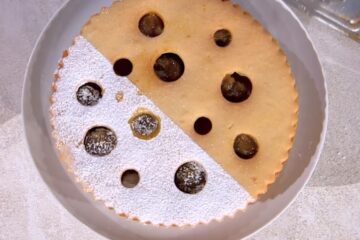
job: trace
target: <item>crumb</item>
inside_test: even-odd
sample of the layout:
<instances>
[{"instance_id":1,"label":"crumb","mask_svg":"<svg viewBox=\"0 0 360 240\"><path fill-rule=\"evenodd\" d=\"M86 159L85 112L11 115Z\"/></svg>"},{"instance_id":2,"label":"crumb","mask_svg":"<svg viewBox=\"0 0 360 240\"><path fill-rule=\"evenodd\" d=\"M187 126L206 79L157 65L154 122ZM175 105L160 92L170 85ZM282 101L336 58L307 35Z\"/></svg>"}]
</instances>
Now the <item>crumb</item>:
<instances>
[{"instance_id":1,"label":"crumb","mask_svg":"<svg viewBox=\"0 0 360 240\"><path fill-rule=\"evenodd\" d=\"M54 76L55 80L59 80L60 78L59 72L58 74L57 72Z\"/></svg>"},{"instance_id":2,"label":"crumb","mask_svg":"<svg viewBox=\"0 0 360 240\"><path fill-rule=\"evenodd\" d=\"M121 102L122 101L124 97L124 93L122 91L118 91L116 95L116 98L117 102Z\"/></svg>"},{"instance_id":3,"label":"crumb","mask_svg":"<svg viewBox=\"0 0 360 240\"><path fill-rule=\"evenodd\" d=\"M68 57L69 53L68 50L65 50L63 53L63 58L64 58Z\"/></svg>"}]
</instances>

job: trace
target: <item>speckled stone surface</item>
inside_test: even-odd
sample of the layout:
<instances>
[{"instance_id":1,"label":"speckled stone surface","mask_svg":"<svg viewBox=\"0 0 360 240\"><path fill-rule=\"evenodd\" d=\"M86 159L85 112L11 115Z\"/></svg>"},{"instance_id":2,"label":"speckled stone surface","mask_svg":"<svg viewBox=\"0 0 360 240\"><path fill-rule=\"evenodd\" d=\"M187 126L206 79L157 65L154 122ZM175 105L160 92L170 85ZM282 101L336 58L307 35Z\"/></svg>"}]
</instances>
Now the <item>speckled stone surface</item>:
<instances>
[{"instance_id":1,"label":"speckled stone surface","mask_svg":"<svg viewBox=\"0 0 360 240\"><path fill-rule=\"evenodd\" d=\"M360 91L360 44L347 38L340 33L315 20L298 13L313 40L323 65L329 93L329 126L325 147L318 166L308 185L289 209L270 225L249 239L255 240L292 239L318 239L355 240L360 239L360 103L358 95ZM70 215L51 194L37 172L26 147L21 124L20 105L21 87L27 61L39 33L51 16L66 0L0 0L0 150L0 229L0 240L71 240L76 239L99 240L104 239Z\"/></svg>"}]
</instances>

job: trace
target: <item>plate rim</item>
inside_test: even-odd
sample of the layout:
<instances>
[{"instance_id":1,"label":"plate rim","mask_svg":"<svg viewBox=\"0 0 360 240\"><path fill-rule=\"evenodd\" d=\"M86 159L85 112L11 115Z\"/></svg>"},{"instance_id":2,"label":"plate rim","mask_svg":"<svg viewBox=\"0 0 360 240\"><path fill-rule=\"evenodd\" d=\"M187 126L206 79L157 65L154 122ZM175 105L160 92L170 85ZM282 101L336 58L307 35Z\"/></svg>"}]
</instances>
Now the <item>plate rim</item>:
<instances>
[{"instance_id":1,"label":"plate rim","mask_svg":"<svg viewBox=\"0 0 360 240\"><path fill-rule=\"evenodd\" d=\"M306 37L306 39L310 44L313 51L316 57L315 61L319 66L323 85L325 93L324 94L324 114L319 142L317 143L316 150L312 156L313 160L313 164L309 173L304 182L302 183L300 188L287 204L277 214L272 217L273 218L261 226L244 237L247 239L261 231L272 223L288 209L290 205L294 203L298 196L303 190L310 180L315 170L320 158L320 156L323 150L327 132L328 122L328 89L324 74L322 65L319 59L319 55L317 49L315 48L312 40L302 23L292 10L281 0L275 0L276 3L281 5L296 21L301 28ZM31 81L30 74L31 69L36 58L36 53L40 50L41 42L43 41L44 37L54 21L63 11L69 4L73 0L66 0L50 19L40 33L35 43L26 66L26 69L24 77L22 92L21 111L22 124L24 129L25 141L30 153L32 160L35 164L37 170L42 179L47 184L45 184L52 194L62 206L62 207L83 224L87 226L97 233L104 236L102 233L92 228L88 224L73 213L73 211L67 208L49 186L38 165L34 159L34 155L29 143L31 139L29 135L26 117L26 110L25 108L27 91L29 82Z\"/></svg>"}]
</instances>

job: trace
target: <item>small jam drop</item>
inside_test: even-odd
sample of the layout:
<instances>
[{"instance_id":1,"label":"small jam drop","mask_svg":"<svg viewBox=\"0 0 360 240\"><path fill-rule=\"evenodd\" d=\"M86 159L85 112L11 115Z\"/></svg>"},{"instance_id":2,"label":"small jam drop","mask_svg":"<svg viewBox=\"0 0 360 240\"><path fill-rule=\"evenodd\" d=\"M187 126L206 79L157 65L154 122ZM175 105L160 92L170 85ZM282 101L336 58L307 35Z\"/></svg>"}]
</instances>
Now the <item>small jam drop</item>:
<instances>
[{"instance_id":1,"label":"small jam drop","mask_svg":"<svg viewBox=\"0 0 360 240\"><path fill-rule=\"evenodd\" d=\"M117 143L117 138L114 132L108 128L104 127L94 127L87 132L84 141L85 150L91 155L96 156L104 156L110 154L112 150L116 147Z\"/></svg>"},{"instance_id":2,"label":"small jam drop","mask_svg":"<svg viewBox=\"0 0 360 240\"><path fill-rule=\"evenodd\" d=\"M194 128L195 132L201 135L205 135L209 133L211 131L212 127L212 123L210 119L206 117L201 117L197 119L194 124Z\"/></svg>"},{"instance_id":3,"label":"small jam drop","mask_svg":"<svg viewBox=\"0 0 360 240\"><path fill-rule=\"evenodd\" d=\"M132 62L129 59L123 58L116 61L113 67L115 73L119 76L127 76L132 72L133 68Z\"/></svg>"},{"instance_id":4,"label":"small jam drop","mask_svg":"<svg viewBox=\"0 0 360 240\"><path fill-rule=\"evenodd\" d=\"M153 68L157 76L162 80L166 82L172 82L177 80L183 75L185 67L183 62L181 58L176 54L172 53L165 53L160 56L156 61Z\"/></svg>"},{"instance_id":5,"label":"small jam drop","mask_svg":"<svg viewBox=\"0 0 360 240\"><path fill-rule=\"evenodd\" d=\"M164 27L164 23L162 19L155 13L148 13L141 18L138 25L139 30L146 36L151 37L156 37L163 33Z\"/></svg>"},{"instance_id":6,"label":"small jam drop","mask_svg":"<svg viewBox=\"0 0 360 240\"><path fill-rule=\"evenodd\" d=\"M234 72L234 73L230 75L230 74L226 75L223 80L221 86L221 91L224 98L231 102L236 103L244 101L249 98L252 92L252 84L249 78L247 77Z\"/></svg>"},{"instance_id":7,"label":"small jam drop","mask_svg":"<svg viewBox=\"0 0 360 240\"><path fill-rule=\"evenodd\" d=\"M242 158L243 159L249 159L254 157L258 151L258 145L256 141L252 136L245 134L239 134L235 139L234 143L233 148L238 157Z\"/></svg>"},{"instance_id":8,"label":"small jam drop","mask_svg":"<svg viewBox=\"0 0 360 240\"><path fill-rule=\"evenodd\" d=\"M93 106L97 104L102 97L102 90L100 86L95 83L91 82L89 82L79 87L79 88L76 93L76 96L79 103L85 106Z\"/></svg>"},{"instance_id":9,"label":"small jam drop","mask_svg":"<svg viewBox=\"0 0 360 240\"><path fill-rule=\"evenodd\" d=\"M206 182L207 174L203 166L196 162L192 161L191 162L187 162L180 166L177 170L175 174L175 184L178 189L183 192L189 194L195 194L201 191L202 191L205 186Z\"/></svg>"},{"instance_id":10,"label":"small jam drop","mask_svg":"<svg viewBox=\"0 0 360 240\"><path fill-rule=\"evenodd\" d=\"M229 45L230 44L232 39L232 35L230 31L226 29L220 29L214 33L214 40L217 46L221 47L225 47Z\"/></svg>"},{"instance_id":11,"label":"small jam drop","mask_svg":"<svg viewBox=\"0 0 360 240\"><path fill-rule=\"evenodd\" d=\"M143 113L137 114L129 120L129 123L134 136L144 140L149 140L157 136L160 131L160 118L149 112L145 112Z\"/></svg>"},{"instance_id":12,"label":"small jam drop","mask_svg":"<svg viewBox=\"0 0 360 240\"><path fill-rule=\"evenodd\" d=\"M140 179L139 173L135 170L131 169L130 170L126 170L122 175L121 178L121 182L124 187L129 188L134 188L139 183Z\"/></svg>"}]
</instances>

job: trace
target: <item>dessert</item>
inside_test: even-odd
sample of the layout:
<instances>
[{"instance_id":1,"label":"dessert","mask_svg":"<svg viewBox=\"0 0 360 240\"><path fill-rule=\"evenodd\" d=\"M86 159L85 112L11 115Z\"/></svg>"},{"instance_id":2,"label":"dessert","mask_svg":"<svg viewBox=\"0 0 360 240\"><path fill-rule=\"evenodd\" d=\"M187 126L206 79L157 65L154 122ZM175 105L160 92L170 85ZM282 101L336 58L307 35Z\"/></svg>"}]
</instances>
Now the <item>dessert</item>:
<instances>
[{"instance_id":1,"label":"dessert","mask_svg":"<svg viewBox=\"0 0 360 240\"><path fill-rule=\"evenodd\" d=\"M244 209L261 194L265 192L281 170L291 148L296 129L298 105L295 82L285 56L278 43L251 16L229 1L211 0L173 0L140 0L136 1L124 0L104 9L90 19L61 60L54 80L50 111L56 145L67 168L88 191L121 216L145 223L166 226L194 225L222 219Z\"/></svg>"}]
</instances>

